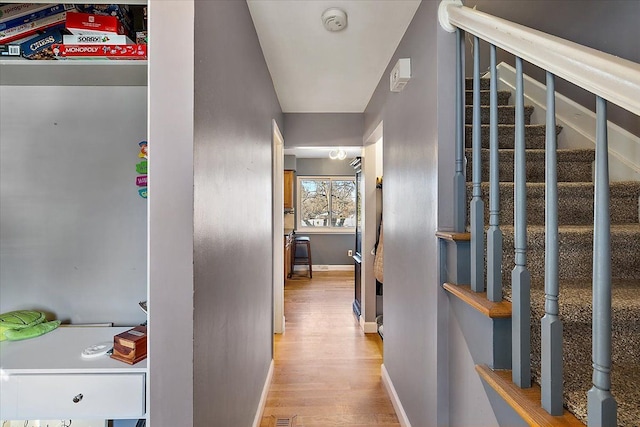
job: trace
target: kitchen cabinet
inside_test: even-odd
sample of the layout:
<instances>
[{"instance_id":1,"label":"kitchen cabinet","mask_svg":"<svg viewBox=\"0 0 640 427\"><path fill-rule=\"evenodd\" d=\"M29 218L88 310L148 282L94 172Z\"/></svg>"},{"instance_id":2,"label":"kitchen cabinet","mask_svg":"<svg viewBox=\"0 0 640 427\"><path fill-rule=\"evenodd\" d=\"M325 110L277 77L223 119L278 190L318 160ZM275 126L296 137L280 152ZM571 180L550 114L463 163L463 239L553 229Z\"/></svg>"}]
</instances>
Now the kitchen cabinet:
<instances>
[{"instance_id":1,"label":"kitchen cabinet","mask_svg":"<svg viewBox=\"0 0 640 427\"><path fill-rule=\"evenodd\" d=\"M291 265L292 249L293 233L289 233L284 236L284 275L285 279L291 277Z\"/></svg>"},{"instance_id":2,"label":"kitchen cabinet","mask_svg":"<svg viewBox=\"0 0 640 427\"><path fill-rule=\"evenodd\" d=\"M294 170L284 170L284 210L290 210L294 208L293 194L294 194L293 188L294 176Z\"/></svg>"}]
</instances>

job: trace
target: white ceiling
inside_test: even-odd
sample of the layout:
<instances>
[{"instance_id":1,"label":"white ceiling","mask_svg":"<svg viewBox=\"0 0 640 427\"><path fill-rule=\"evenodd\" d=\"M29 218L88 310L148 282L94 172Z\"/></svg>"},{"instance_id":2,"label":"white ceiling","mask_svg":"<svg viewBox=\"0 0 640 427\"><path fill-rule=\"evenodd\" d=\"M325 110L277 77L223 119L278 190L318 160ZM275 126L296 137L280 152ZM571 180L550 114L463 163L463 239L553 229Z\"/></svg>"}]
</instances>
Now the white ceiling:
<instances>
[{"instance_id":1,"label":"white ceiling","mask_svg":"<svg viewBox=\"0 0 640 427\"><path fill-rule=\"evenodd\" d=\"M283 112L363 112L420 3L419 0L247 0L250 11L260 42ZM339 7L348 14L348 24L345 30L337 32L328 32L322 25L321 14L330 7Z\"/></svg>"}]
</instances>

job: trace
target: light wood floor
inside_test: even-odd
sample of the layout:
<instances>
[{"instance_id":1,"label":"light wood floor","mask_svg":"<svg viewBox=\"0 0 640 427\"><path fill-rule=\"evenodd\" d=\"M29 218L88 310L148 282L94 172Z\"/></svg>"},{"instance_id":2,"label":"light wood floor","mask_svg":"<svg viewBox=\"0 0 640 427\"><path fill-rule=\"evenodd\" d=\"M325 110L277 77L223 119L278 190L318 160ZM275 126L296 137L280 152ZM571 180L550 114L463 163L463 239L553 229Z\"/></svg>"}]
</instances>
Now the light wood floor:
<instances>
[{"instance_id":1,"label":"light wood floor","mask_svg":"<svg viewBox=\"0 0 640 427\"><path fill-rule=\"evenodd\" d=\"M312 280L302 277L300 273L291 280L287 280L285 286L285 334L275 336L274 373L265 408L261 427L281 426L284 418L293 419L295 427L362 426L375 426L400 427L399 423L381 380L380 369L382 362L382 343L378 334L363 334L351 309L353 298L353 272L315 272Z\"/></svg>"}]
</instances>

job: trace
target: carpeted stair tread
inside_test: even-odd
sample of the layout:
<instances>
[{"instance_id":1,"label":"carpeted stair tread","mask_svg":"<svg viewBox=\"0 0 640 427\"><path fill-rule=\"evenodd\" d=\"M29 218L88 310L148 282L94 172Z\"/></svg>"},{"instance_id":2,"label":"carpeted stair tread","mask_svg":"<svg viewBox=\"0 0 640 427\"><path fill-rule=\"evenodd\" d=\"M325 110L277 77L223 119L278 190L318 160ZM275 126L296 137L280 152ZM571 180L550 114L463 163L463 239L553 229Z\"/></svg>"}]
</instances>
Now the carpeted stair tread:
<instances>
[{"instance_id":1,"label":"carpeted stair tread","mask_svg":"<svg viewBox=\"0 0 640 427\"><path fill-rule=\"evenodd\" d=\"M497 91L497 97L498 105L508 105L508 102L511 95L510 91ZM480 90L480 101L481 105L490 105L490 90ZM473 91L465 91L465 101L466 105L473 105Z\"/></svg>"},{"instance_id":2,"label":"carpeted stair tread","mask_svg":"<svg viewBox=\"0 0 640 427\"><path fill-rule=\"evenodd\" d=\"M593 226L593 219L594 184L590 183L576 182L558 182L558 221L560 225L578 225ZM612 224L636 224L640 221L638 209L638 201L640 197L640 182L613 182L610 186L610 216ZM545 219L545 183L528 182L526 186L527 190L527 217L528 225L544 225ZM500 182L500 224L507 225L513 225L514 202L514 182ZM485 224L488 220L489 210L489 198L490 182L481 183L482 196L485 206ZM467 200L471 201L473 184L467 182Z\"/></svg>"},{"instance_id":3,"label":"carpeted stair tread","mask_svg":"<svg viewBox=\"0 0 640 427\"><path fill-rule=\"evenodd\" d=\"M640 332L640 300L638 296L640 292L640 279L612 279L612 317L617 320L612 329L621 332ZM592 319L592 290L593 282L591 277L582 279L564 279L559 281L560 289L559 300L560 312L563 322L581 323L591 325ZM544 286L544 278L532 278L531 285L532 314L532 319L540 319L544 314L545 295ZM640 360L640 335L638 343L620 355L620 361L630 358ZM627 326L622 326L631 324L631 329Z\"/></svg>"},{"instance_id":4,"label":"carpeted stair tread","mask_svg":"<svg viewBox=\"0 0 640 427\"><path fill-rule=\"evenodd\" d=\"M525 145L527 149L545 149L546 125L536 124L525 125ZM500 149L513 149L515 138L515 124L500 124L498 127L498 144ZM481 142L482 148L490 148L490 124L483 124L481 127ZM467 148L472 148L472 125L468 123L465 127L465 144ZM562 127L556 125L556 134L560 134Z\"/></svg>"},{"instance_id":5,"label":"carpeted stair tread","mask_svg":"<svg viewBox=\"0 0 640 427\"><path fill-rule=\"evenodd\" d=\"M500 105L497 109L498 119L501 124L515 124L515 106L509 105ZM482 105L480 109L481 123L486 124L490 124L490 107L488 106ZM524 105L524 123L527 125L531 124L531 116L534 110L534 107L529 105ZM473 111L473 105L469 105L465 107L465 123L470 124L472 123Z\"/></svg>"},{"instance_id":6,"label":"carpeted stair tread","mask_svg":"<svg viewBox=\"0 0 640 427\"><path fill-rule=\"evenodd\" d=\"M612 393L618 404L617 413L617 427L637 427L639 414L637 404L640 400L640 390L637 386L639 380L638 373L640 366L636 365L621 365L614 362L612 366L611 379L611 387ZM592 374L590 355L590 351L583 354L583 363L586 359L587 364L579 363L570 365L564 364L564 404L566 408L585 424L587 423L587 393L592 386L591 380ZM532 379L539 383L538 377L539 373L532 372ZM576 350L563 346L565 352Z\"/></svg>"},{"instance_id":7,"label":"carpeted stair tread","mask_svg":"<svg viewBox=\"0 0 640 427\"><path fill-rule=\"evenodd\" d=\"M632 402L640 402L640 390L637 386L640 381L640 300L637 296L640 292L640 280L612 280L612 341L614 345L612 355L612 392L618 401L618 426L637 426L640 419L640 407ZM563 324L563 345L565 404L571 412L585 423L587 418L587 392L592 386L591 380L592 374L591 356L592 336L592 313L591 309L592 287L591 279L583 280L564 280L560 281L559 311ZM541 350L540 333L540 320L544 314L544 284L542 280L532 280L531 293L532 309L531 313L532 359L532 372L534 380L539 383Z\"/></svg>"},{"instance_id":8,"label":"carpeted stair tread","mask_svg":"<svg viewBox=\"0 0 640 427\"><path fill-rule=\"evenodd\" d=\"M588 278L592 276L593 254L593 226L564 225L559 227L559 234L558 241L560 254L559 267L559 274L561 279L576 278ZM619 279L640 279L640 224L611 224L611 247L616 249L611 253L611 263L612 277ZM527 267L533 277L544 277L544 259L545 231L543 225L530 225L527 229ZM503 237L503 284L508 287L511 271L514 266L514 242L513 237L514 227L509 225L501 226Z\"/></svg>"},{"instance_id":9,"label":"carpeted stair tread","mask_svg":"<svg viewBox=\"0 0 640 427\"><path fill-rule=\"evenodd\" d=\"M595 150L585 149L559 149L557 153L557 170L559 182L590 182L592 175L592 163L595 158ZM545 182L545 149L529 149L525 153L527 182ZM515 149L499 149L499 181L504 182L513 182ZM488 182L490 171L490 151L482 148L481 152L482 164L482 181ZM467 170L466 176L468 182L472 180L472 149L466 148Z\"/></svg>"}]
</instances>

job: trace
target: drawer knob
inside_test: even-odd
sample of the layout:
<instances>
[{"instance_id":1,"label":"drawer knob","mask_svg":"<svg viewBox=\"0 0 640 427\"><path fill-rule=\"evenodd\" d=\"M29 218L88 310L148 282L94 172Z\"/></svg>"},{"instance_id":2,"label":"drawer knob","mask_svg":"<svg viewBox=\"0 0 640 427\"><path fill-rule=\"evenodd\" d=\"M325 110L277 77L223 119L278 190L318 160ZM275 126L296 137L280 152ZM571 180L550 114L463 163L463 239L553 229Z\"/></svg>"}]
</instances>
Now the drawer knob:
<instances>
[{"instance_id":1,"label":"drawer knob","mask_svg":"<svg viewBox=\"0 0 640 427\"><path fill-rule=\"evenodd\" d=\"M79 403L83 398L83 395L81 394L76 395L73 399L74 404L75 403Z\"/></svg>"}]
</instances>

